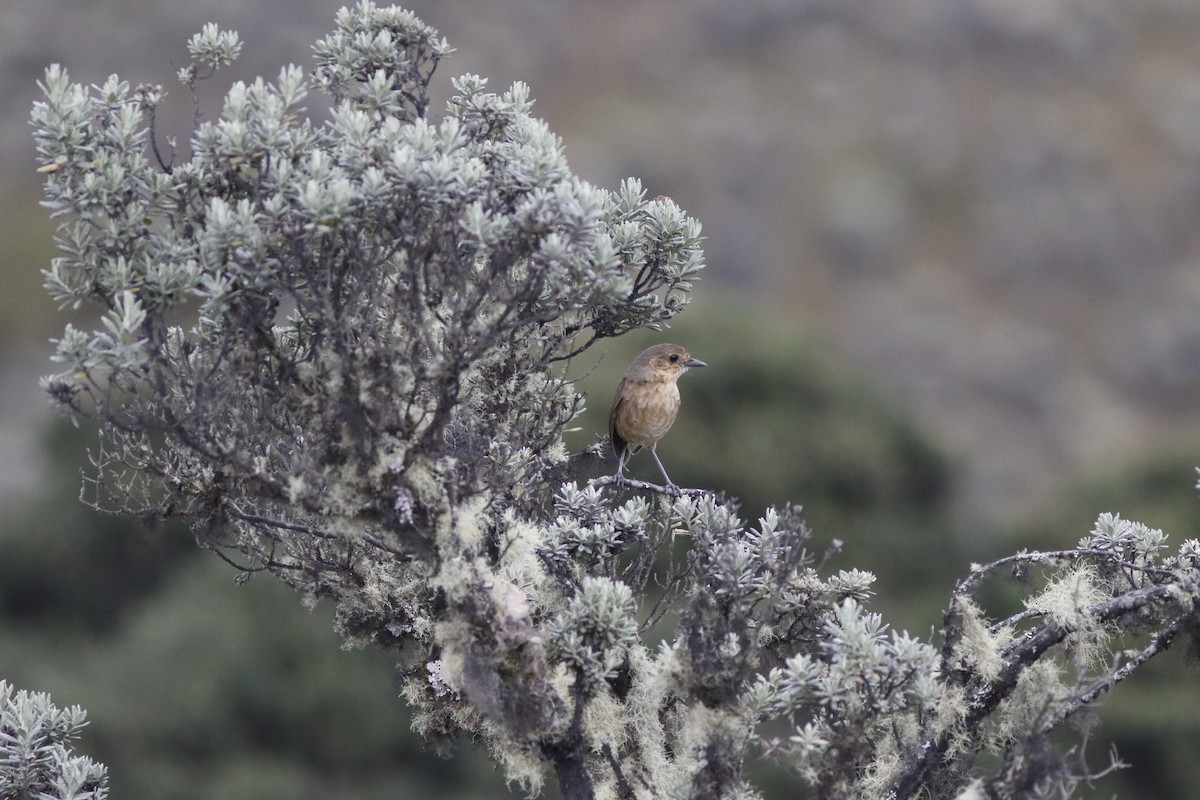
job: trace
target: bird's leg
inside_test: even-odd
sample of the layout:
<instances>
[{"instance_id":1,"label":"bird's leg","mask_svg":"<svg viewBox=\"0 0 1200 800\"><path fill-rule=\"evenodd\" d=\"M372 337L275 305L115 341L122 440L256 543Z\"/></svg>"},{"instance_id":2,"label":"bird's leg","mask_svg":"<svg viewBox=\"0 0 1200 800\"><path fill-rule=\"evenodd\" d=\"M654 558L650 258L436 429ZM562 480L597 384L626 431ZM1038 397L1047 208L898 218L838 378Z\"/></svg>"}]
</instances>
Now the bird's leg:
<instances>
[{"instance_id":1,"label":"bird's leg","mask_svg":"<svg viewBox=\"0 0 1200 800\"><path fill-rule=\"evenodd\" d=\"M618 487L624 484L625 480L623 473L625 464L629 455L629 450L625 449L624 451L618 453L618 466L615 478L615 482Z\"/></svg>"},{"instance_id":2,"label":"bird's leg","mask_svg":"<svg viewBox=\"0 0 1200 800\"><path fill-rule=\"evenodd\" d=\"M663 475L667 489L675 491L675 493L679 493L679 487L674 484L669 477L666 470L656 452L656 445L651 445L649 449L660 469Z\"/></svg>"}]
</instances>

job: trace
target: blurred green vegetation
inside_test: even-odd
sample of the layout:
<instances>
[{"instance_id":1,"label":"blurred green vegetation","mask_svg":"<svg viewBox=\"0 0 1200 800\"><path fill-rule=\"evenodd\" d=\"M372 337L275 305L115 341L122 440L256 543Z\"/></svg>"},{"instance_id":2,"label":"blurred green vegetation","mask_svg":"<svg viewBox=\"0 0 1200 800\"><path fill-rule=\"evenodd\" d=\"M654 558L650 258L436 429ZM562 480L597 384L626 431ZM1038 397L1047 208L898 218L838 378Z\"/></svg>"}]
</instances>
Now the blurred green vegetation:
<instances>
[{"instance_id":1,"label":"blurred green vegetation","mask_svg":"<svg viewBox=\"0 0 1200 800\"><path fill-rule=\"evenodd\" d=\"M38 491L0 515L0 674L21 688L50 691L59 705L83 704L92 722L81 749L109 765L114 798L330 798L348 800L418 796L473 798L513 797L486 755L464 742L448 763L422 750L392 685L392 657L385 652L340 650L330 625L331 607L306 612L293 592L264 574L239 587L230 568L199 550L186 530L170 524L150 532L135 521L93 512L78 502L79 475L95 433L59 420L49 427L44 443L55 468ZM873 389L783 313L712 291L668 331L639 333L605 345L571 365L591 406L567 443L579 450L603 434L612 391L625 367L644 346L676 340L711 365L682 379L683 411L658 451L676 480L740 498L743 513L751 522L769 504L800 503L814 531L813 548L819 554L836 538L846 544L824 569L870 568L880 576L874 604L891 624L924 635L939 624L948 591L978 555L961 552L952 531L953 464L891 398ZM1200 674L1185 662L1181 643L1103 701L1102 723L1089 744L1090 764L1100 766L1110 741L1134 768L1100 783L1098 796L1190 798L1200 740L1200 720L1194 712ZM1062 493L1053 510L1025 521L995 555L1022 547L1063 547L1075 544L1102 510L1163 527L1175 541L1195 533L1199 509L1191 445L1179 452L1094 479ZM797 798L797 783L774 766L758 771L767 798ZM657 480L654 462L643 454L632 461L633 475Z\"/></svg>"},{"instance_id":2,"label":"blurred green vegetation","mask_svg":"<svg viewBox=\"0 0 1200 800\"><path fill-rule=\"evenodd\" d=\"M57 254L54 243L56 223L38 203L36 184L7 186L6 197L0 200L0 241L5 244L0 266L4 280L4 290L0 292L0 346L22 337L28 341L38 334L53 334L63 321L53 313L53 303L42 287L43 280L41 272Z\"/></svg>"}]
</instances>

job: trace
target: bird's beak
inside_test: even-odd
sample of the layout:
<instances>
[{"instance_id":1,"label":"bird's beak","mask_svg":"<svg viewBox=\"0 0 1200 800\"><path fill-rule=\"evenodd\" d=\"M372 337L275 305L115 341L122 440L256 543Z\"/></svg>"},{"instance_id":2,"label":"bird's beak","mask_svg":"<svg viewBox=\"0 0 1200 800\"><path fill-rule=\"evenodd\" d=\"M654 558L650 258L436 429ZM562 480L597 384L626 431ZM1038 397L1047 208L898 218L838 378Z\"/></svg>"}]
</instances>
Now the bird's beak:
<instances>
[{"instance_id":1,"label":"bird's beak","mask_svg":"<svg viewBox=\"0 0 1200 800\"><path fill-rule=\"evenodd\" d=\"M692 367L708 367L707 363L701 360L694 358L690 358L684 362L684 366L691 368Z\"/></svg>"}]
</instances>

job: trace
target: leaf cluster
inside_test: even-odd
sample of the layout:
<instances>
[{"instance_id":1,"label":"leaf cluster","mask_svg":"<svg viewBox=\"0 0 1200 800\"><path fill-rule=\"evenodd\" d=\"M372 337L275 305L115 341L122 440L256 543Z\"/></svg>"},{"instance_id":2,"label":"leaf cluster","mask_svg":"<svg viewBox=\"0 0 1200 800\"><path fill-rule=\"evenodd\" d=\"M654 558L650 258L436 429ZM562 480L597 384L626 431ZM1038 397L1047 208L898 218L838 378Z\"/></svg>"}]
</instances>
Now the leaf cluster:
<instances>
[{"instance_id":1,"label":"leaf cluster","mask_svg":"<svg viewBox=\"0 0 1200 800\"><path fill-rule=\"evenodd\" d=\"M86 724L86 714L78 705L63 710L55 707L47 694L17 690L4 681L0 681L0 796L14 800L104 800L108 794L107 768L93 760L73 753L72 746Z\"/></svg>"}]
</instances>

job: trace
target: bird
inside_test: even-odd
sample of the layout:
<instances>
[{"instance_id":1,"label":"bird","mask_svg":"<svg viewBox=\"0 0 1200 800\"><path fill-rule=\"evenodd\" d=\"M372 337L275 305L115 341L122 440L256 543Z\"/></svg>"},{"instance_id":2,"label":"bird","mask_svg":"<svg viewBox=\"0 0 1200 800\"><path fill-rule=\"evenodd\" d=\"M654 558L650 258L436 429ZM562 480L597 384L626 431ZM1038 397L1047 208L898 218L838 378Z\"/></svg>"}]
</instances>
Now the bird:
<instances>
[{"instance_id":1,"label":"bird","mask_svg":"<svg viewBox=\"0 0 1200 800\"><path fill-rule=\"evenodd\" d=\"M646 349L629 365L617 388L609 415L609 436L618 461L616 479L618 483L624 481L624 469L631 456L643 448L648 448L662 472L668 488L676 489L656 452L656 445L667 433L676 419L681 403L677 381L689 368L708 366L705 362L691 356L684 347L664 342Z\"/></svg>"}]
</instances>

